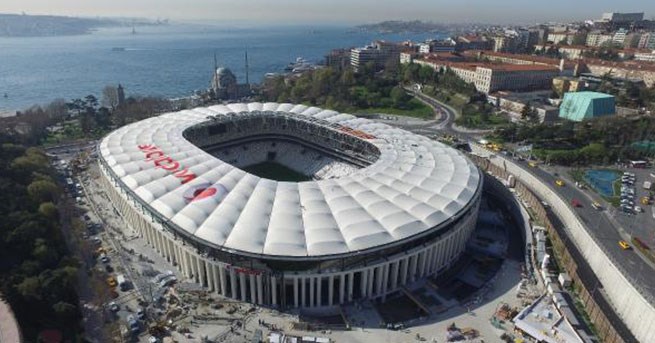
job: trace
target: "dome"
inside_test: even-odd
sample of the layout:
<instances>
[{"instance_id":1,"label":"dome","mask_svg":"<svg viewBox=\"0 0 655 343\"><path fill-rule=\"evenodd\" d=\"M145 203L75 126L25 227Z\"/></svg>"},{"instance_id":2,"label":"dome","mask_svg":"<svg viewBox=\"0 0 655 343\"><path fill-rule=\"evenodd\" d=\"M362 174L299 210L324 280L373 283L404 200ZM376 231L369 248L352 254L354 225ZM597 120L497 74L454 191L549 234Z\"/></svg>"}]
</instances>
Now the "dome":
<instances>
[{"instance_id":1,"label":"dome","mask_svg":"<svg viewBox=\"0 0 655 343\"><path fill-rule=\"evenodd\" d=\"M215 77L217 81L215 85L219 88L226 88L231 87L236 85L236 77L229 68L220 67L216 69L216 73Z\"/></svg>"}]
</instances>

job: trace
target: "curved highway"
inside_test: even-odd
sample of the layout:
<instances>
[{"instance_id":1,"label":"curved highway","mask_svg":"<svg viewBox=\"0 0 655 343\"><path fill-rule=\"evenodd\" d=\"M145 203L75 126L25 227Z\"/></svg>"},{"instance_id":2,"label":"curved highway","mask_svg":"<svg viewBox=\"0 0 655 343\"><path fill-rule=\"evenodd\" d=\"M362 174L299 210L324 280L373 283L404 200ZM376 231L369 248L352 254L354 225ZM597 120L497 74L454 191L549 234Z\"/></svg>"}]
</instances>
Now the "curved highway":
<instances>
[{"instance_id":1,"label":"curved highway","mask_svg":"<svg viewBox=\"0 0 655 343\"><path fill-rule=\"evenodd\" d=\"M608 256L618 264L619 268L624 269L624 274L645 297L650 303L655 305L655 266L643 256L637 253L635 249L624 250L617 244L621 240L630 241L627 235L622 235L620 229L616 227L608 217L607 210L599 211L592 208L590 196L580 190L570 183L562 187L555 186L555 181L558 177L539 168L532 168L524 161L511 160L516 164L531 173L565 199L577 214L590 234L594 236L600 243ZM438 120L439 125L437 129L470 142L475 142L478 138L475 134L459 131L453 128L453 121L455 117L453 109L422 93L406 88L406 90L419 99L433 107L435 111L442 114ZM572 199L577 199L583 207L572 207L570 203ZM498 155L496 158L505 158Z\"/></svg>"}]
</instances>

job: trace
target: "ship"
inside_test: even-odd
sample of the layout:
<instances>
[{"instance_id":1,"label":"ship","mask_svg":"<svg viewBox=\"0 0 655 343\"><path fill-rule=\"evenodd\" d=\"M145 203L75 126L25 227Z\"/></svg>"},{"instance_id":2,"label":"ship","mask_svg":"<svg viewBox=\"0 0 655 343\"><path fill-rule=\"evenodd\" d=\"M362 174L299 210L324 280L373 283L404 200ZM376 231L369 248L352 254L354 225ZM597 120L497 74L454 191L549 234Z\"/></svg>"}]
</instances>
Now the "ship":
<instances>
[{"instance_id":1,"label":"ship","mask_svg":"<svg viewBox=\"0 0 655 343\"><path fill-rule=\"evenodd\" d=\"M297 73L303 72L304 71L311 70L315 69L316 66L308 61L301 57L297 57L295 61L290 63L286 66L284 70L288 72Z\"/></svg>"}]
</instances>

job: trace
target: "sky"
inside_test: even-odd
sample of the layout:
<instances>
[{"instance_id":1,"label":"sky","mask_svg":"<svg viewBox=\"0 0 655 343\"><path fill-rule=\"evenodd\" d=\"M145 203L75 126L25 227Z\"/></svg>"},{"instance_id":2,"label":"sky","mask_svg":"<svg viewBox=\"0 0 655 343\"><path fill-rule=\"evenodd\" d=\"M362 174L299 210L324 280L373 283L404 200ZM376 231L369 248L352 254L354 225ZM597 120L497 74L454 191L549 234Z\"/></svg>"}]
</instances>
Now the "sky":
<instances>
[{"instance_id":1,"label":"sky","mask_svg":"<svg viewBox=\"0 0 655 343\"><path fill-rule=\"evenodd\" d=\"M76 16L166 18L176 21L213 21L225 23L243 22L269 24L303 24L307 23L344 24L372 23L384 20L410 20L414 19L441 22L517 23L526 24L538 22L583 20L600 18L602 12L645 12L648 19L655 17L655 1L651 0L456 0L109 0L0 0L0 13L46 14Z\"/></svg>"}]
</instances>

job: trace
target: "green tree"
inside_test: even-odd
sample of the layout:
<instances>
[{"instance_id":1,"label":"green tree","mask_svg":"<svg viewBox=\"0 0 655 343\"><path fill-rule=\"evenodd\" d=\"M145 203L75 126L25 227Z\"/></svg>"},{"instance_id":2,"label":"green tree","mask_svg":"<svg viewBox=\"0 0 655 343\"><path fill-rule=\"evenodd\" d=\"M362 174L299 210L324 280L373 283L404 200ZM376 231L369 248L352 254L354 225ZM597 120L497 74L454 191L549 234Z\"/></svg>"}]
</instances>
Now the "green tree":
<instances>
[{"instance_id":1,"label":"green tree","mask_svg":"<svg viewBox=\"0 0 655 343\"><path fill-rule=\"evenodd\" d=\"M51 220L56 220L58 217L58 211L56 206L51 202L44 202L39 205L39 207L38 211L45 217Z\"/></svg>"},{"instance_id":2,"label":"green tree","mask_svg":"<svg viewBox=\"0 0 655 343\"><path fill-rule=\"evenodd\" d=\"M38 277L29 277L22 280L16 287L16 289L20 295L26 299L36 300L40 300L42 296L41 295L41 286L40 281Z\"/></svg>"},{"instance_id":3,"label":"green tree","mask_svg":"<svg viewBox=\"0 0 655 343\"><path fill-rule=\"evenodd\" d=\"M38 180L31 183L27 188L28 193L31 198L35 201L40 203L45 202L50 202L56 200L59 194L60 190L57 185L50 181Z\"/></svg>"}]
</instances>

